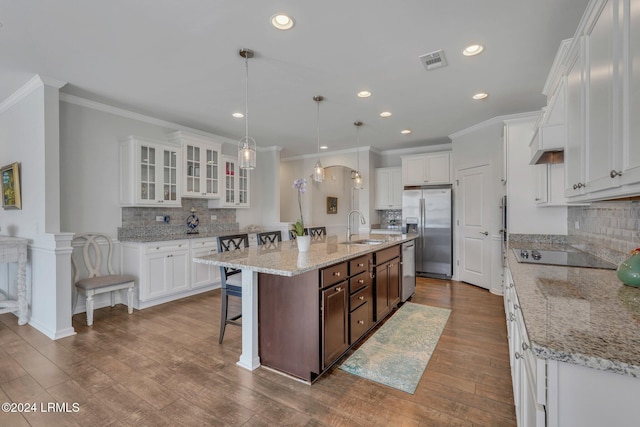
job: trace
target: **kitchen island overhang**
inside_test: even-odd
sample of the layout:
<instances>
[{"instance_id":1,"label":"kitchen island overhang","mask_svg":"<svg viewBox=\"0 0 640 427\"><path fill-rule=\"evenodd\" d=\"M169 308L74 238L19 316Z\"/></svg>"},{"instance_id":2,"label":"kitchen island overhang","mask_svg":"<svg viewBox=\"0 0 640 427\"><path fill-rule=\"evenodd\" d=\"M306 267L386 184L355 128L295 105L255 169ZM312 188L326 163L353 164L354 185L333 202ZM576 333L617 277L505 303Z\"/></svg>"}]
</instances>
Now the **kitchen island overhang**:
<instances>
[{"instance_id":1,"label":"kitchen island overhang","mask_svg":"<svg viewBox=\"0 0 640 427\"><path fill-rule=\"evenodd\" d=\"M245 369L254 370L260 366L258 311L259 303L258 299L259 273L268 275L273 279L278 279L272 276L283 276L283 278L304 277L314 277L319 280L319 270L333 265L399 245L416 238L416 234L390 235L379 235L371 233L353 236L352 240L376 240L375 244L347 244L334 236L326 236L326 238L313 241L308 252L299 252L294 241L285 241L275 244L252 247L200 257L193 258L194 262L223 267L230 267L242 270L242 353L237 364ZM316 274L305 274L316 270ZM319 293L319 287L314 290Z\"/></svg>"}]
</instances>

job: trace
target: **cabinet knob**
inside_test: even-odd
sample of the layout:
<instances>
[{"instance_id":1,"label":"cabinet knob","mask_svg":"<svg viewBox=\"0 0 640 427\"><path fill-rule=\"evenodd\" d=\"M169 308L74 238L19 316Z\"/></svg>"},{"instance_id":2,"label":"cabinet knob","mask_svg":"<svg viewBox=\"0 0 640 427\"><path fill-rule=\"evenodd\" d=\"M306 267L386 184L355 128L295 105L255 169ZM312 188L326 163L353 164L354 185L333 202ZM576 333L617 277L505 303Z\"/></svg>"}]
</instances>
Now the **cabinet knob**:
<instances>
[{"instance_id":1,"label":"cabinet knob","mask_svg":"<svg viewBox=\"0 0 640 427\"><path fill-rule=\"evenodd\" d=\"M358 299L362 301L365 299L364 296L359 296Z\"/></svg>"},{"instance_id":2,"label":"cabinet knob","mask_svg":"<svg viewBox=\"0 0 640 427\"><path fill-rule=\"evenodd\" d=\"M523 357L520 353L516 352L514 356L515 356L515 359L521 359Z\"/></svg>"},{"instance_id":3,"label":"cabinet knob","mask_svg":"<svg viewBox=\"0 0 640 427\"><path fill-rule=\"evenodd\" d=\"M158 200L158 203L163 203L163 200Z\"/></svg>"},{"instance_id":4,"label":"cabinet knob","mask_svg":"<svg viewBox=\"0 0 640 427\"><path fill-rule=\"evenodd\" d=\"M525 351L529 349L530 347L525 341L524 343L523 341L522 346L523 351Z\"/></svg>"},{"instance_id":5,"label":"cabinet knob","mask_svg":"<svg viewBox=\"0 0 640 427\"><path fill-rule=\"evenodd\" d=\"M364 322L363 320L358 320L357 323L361 325L365 323Z\"/></svg>"},{"instance_id":6,"label":"cabinet knob","mask_svg":"<svg viewBox=\"0 0 640 427\"><path fill-rule=\"evenodd\" d=\"M509 315L509 319L510 321L514 321L515 319L515 317L513 313L510 313Z\"/></svg>"},{"instance_id":7,"label":"cabinet knob","mask_svg":"<svg viewBox=\"0 0 640 427\"><path fill-rule=\"evenodd\" d=\"M333 275L337 277L341 277L339 276L341 275L339 271L337 272L333 272Z\"/></svg>"},{"instance_id":8,"label":"cabinet knob","mask_svg":"<svg viewBox=\"0 0 640 427\"><path fill-rule=\"evenodd\" d=\"M514 306L513 304L514 310L518 310L520 308L518 304L514 304Z\"/></svg>"},{"instance_id":9,"label":"cabinet knob","mask_svg":"<svg viewBox=\"0 0 640 427\"><path fill-rule=\"evenodd\" d=\"M622 171L618 171L612 170L610 172L610 177L613 178L617 177L618 176L622 176Z\"/></svg>"},{"instance_id":10,"label":"cabinet knob","mask_svg":"<svg viewBox=\"0 0 640 427\"><path fill-rule=\"evenodd\" d=\"M358 282L360 284L364 284L364 280L363 279L359 279Z\"/></svg>"},{"instance_id":11,"label":"cabinet knob","mask_svg":"<svg viewBox=\"0 0 640 427\"><path fill-rule=\"evenodd\" d=\"M535 198L534 200L537 202L538 201L540 201L540 198Z\"/></svg>"},{"instance_id":12,"label":"cabinet knob","mask_svg":"<svg viewBox=\"0 0 640 427\"><path fill-rule=\"evenodd\" d=\"M336 287L335 290L335 292L339 292L343 290L342 289L341 287Z\"/></svg>"}]
</instances>

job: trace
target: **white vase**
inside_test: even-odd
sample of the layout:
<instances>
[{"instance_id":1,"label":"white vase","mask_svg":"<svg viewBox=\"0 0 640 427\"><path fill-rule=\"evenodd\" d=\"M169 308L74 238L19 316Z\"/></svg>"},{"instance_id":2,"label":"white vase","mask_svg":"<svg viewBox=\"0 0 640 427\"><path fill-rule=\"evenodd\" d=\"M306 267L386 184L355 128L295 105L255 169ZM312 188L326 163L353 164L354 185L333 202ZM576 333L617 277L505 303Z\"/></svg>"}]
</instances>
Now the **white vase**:
<instances>
[{"instance_id":1,"label":"white vase","mask_svg":"<svg viewBox=\"0 0 640 427\"><path fill-rule=\"evenodd\" d=\"M304 236L297 236L296 239L296 243L299 251L302 252L307 252L309 249L311 241L311 236L306 235Z\"/></svg>"}]
</instances>

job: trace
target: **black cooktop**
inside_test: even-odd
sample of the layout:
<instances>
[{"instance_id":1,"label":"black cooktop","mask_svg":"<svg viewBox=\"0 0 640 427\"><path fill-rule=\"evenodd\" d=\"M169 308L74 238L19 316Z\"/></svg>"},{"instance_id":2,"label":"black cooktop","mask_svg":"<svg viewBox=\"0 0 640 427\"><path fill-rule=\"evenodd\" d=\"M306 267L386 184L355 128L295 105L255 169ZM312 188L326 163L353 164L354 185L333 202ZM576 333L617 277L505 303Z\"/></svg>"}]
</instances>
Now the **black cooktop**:
<instances>
[{"instance_id":1,"label":"black cooktop","mask_svg":"<svg viewBox=\"0 0 640 427\"><path fill-rule=\"evenodd\" d=\"M515 249L514 247L513 251L518 261L524 263L580 267L607 269L615 270L617 266L588 253L577 251L536 250L526 249Z\"/></svg>"}]
</instances>

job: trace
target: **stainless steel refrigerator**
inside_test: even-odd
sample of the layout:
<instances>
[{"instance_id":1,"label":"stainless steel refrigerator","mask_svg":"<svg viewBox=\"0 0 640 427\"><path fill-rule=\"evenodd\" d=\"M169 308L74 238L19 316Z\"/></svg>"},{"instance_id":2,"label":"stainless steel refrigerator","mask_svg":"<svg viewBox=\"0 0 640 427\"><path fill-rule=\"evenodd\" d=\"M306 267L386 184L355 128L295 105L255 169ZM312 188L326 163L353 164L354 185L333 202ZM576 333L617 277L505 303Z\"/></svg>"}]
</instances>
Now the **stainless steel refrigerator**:
<instances>
[{"instance_id":1,"label":"stainless steel refrigerator","mask_svg":"<svg viewBox=\"0 0 640 427\"><path fill-rule=\"evenodd\" d=\"M440 278L450 278L452 274L452 190L450 185L444 186L405 186L402 199L402 214L403 228L408 232L416 232L419 236L416 242L415 267L417 275Z\"/></svg>"}]
</instances>

